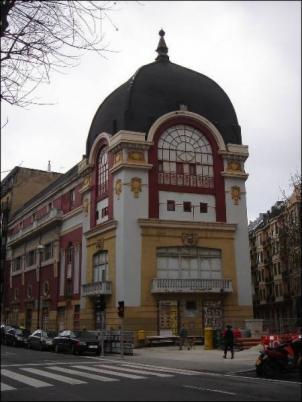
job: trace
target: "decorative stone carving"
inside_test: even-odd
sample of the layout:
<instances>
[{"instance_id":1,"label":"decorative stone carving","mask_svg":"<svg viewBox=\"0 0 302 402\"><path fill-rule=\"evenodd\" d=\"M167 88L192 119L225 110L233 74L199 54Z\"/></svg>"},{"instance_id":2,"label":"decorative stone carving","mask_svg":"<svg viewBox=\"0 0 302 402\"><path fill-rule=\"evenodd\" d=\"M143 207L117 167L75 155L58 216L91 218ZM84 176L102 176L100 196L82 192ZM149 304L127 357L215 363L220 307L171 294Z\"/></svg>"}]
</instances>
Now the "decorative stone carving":
<instances>
[{"instance_id":1,"label":"decorative stone carving","mask_svg":"<svg viewBox=\"0 0 302 402\"><path fill-rule=\"evenodd\" d=\"M114 153L114 164L116 164L122 162L123 158L123 153L121 150L119 153L118 151L115 155Z\"/></svg>"},{"instance_id":2,"label":"decorative stone carving","mask_svg":"<svg viewBox=\"0 0 302 402\"><path fill-rule=\"evenodd\" d=\"M182 241L185 246L196 246L198 242L198 235L195 233L182 233Z\"/></svg>"},{"instance_id":3,"label":"decorative stone carving","mask_svg":"<svg viewBox=\"0 0 302 402\"><path fill-rule=\"evenodd\" d=\"M139 193L141 192L142 188L142 183L140 178L136 177L135 177L131 179L131 190L134 194L134 198L139 198Z\"/></svg>"},{"instance_id":4,"label":"decorative stone carving","mask_svg":"<svg viewBox=\"0 0 302 402\"><path fill-rule=\"evenodd\" d=\"M104 247L104 239L102 238L98 238L96 241L96 248L102 250Z\"/></svg>"},{"instance_id":5,"label":"decorative stone carving","mask_svg":"<svg viewBox=\"0 0 302 402\"><path fill-rule=\"evenodd\" d=\"M91 176L86 176L84 180L81 188L80 189L80 193L83 193L87 191L91 188Z\"/></svg>"},{"instance_id":6,"label":"decorative stone carving","mask_svg":"<svg viewBox=\"0 0 302 402\"><path fill-rule=\"evenodd\" d=\"M115 193L116 194L118 199L120 198L120 195L122 191L122 183L121 179L117 179L115 182L115 187L114 185Z\"/></svg>"},{"instance_id":7,"label":"decorative stone carving","mask_svg":"<svg viewBox=\"0 0 302 402\"><path fill-rule=\"evenodd\" d=\"M144 152L134 150L136 151L129 151L128 154L128 161L135 162L143 162L145 161Z\"/></svg>"},{"instance_id":8,"label":"decorative stone carving","mask_svg":"<svg viewBox=\"0 0 302 402\"><path fill-rule=\"evenodd\" d=\"M234 201L234 205L238 205L239 203L240 198L241 200L241 191L239 186L233 186L231 189L231 194L232 198Z\"/></svg>"},{"instance_id":9,"label":"decorative stone carving","mask_svg":"<svg viewBox=\"0 0 302 402\"><path fill-rule=\"evenodd\" d=\"M229 171L241 171L242 169L241 170L241 165L239 161L231 160L229 162L228 160L227 169Z\"/></svg>"},{"instance_id":10,"label":"decorative stone carving","mask_svg":"<svg viewBox=\"0 0 302 402\"><path fill-rule=\"evenodd\" d=\"M85 216L87 216L89 209L89 203L86 197L83 201L83 209Z\"/></svg>"}]
</instances>

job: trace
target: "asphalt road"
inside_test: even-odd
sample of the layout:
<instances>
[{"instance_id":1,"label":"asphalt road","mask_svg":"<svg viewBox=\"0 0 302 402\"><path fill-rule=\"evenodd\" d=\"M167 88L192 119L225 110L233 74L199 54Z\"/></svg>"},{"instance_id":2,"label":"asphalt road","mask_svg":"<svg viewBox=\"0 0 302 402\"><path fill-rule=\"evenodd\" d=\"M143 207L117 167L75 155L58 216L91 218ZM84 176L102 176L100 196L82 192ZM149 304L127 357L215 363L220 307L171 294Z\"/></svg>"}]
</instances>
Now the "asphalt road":
<instances>
[{"instance_id":1,"label":"asphalt road","mask_svg":"<svg viewBox=\"0 0 302 402\"><path fill-rule=\"evenodd\" d=\"M76 356L69 354L60 354L44 351L43 352L5 346L1 346L1 401L147 401L274 401L301 401L301 383L294 381L273 380L254 378L247 375L247 371L235 374L207 371L207 365L193 365L192 369L176 360L172 362L152 355L148 360L148 355L140 356L127 356L123 358L114 355L102 357L86 356Z\"/></svg>"}]
</instances>

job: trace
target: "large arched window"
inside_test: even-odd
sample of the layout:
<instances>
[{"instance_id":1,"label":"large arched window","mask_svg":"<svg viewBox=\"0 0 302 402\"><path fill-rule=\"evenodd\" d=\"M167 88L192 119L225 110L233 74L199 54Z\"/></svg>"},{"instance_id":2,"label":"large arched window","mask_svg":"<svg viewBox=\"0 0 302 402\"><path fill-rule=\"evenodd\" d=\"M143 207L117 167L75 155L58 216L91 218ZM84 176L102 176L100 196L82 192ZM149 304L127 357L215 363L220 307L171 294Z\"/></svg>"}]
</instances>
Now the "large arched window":
<instances>
[{"instance_id":1,"label":"large arched window","mask_svg":"<svg viewBox=\"0 0 302 402\"><path fill-rule=\"evenodd\" d=\"M168 185L197 187L204 188L214 188L213 158L212 149L210 144L206 137L197 129L187 125L180 124L171 127L165 130L161 136L158 143L158 183Z\"/></svg>"},{"instance_id":2,"label":"large arched window","mask_svg":"<svg viewBox=\"0 0 302 402\"><path fill-rule=\"evenodd\" d=\"M106 195L107 195L108 187L108 146L104 146L99 153L97 161L97 197L100 198Z\"/></svg>"}]
</instances>

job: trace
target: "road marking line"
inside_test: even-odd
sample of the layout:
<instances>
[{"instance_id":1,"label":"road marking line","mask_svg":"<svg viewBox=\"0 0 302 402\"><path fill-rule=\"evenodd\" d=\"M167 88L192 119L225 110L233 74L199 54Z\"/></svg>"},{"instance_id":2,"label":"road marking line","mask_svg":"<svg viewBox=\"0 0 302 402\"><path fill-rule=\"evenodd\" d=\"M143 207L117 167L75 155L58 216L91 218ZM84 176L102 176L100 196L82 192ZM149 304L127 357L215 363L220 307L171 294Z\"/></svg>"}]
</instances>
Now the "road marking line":
<instances>
[{"instance_id":1,"label":"road marking line","mask_svg":"<svg viewBox=\"0 0 302 402\"><path fill-rule=\"evenodd\" d=\"M91 371L96 372L123 377L133 379L145 379L146 377L136 375L132 374L121 373L110 370L109 370L98 368L89 367L80 365L75 365L77 366L71 366L75 368L83 369ZM102 366L97 366L100 367L104 367Z\"/></svg>"},{"instance_id":2,"label":"road marking line","mask_svg":"<svg viewBox=\"0 0 302 402\"><path fill-rule=\"evenodd\" d=\"M105 367L112 368L116 370L122 370L134 373L149 375L153 376L152 375L164 378L170 377L174 376L170 374L166 374L149 371L138 369L134 369L123 367L114 366L108 365L107 364L104 366L98 366L101 367Z\"/></svg>"},{"instance_id":3,"label":"road marking line","mask_svg":"<svg viewBox=\"0 0 302 402\"><path fill-rule=\"evenodd\" d=\"M123 363L122 366L126 366L146 369L147 370L156 370L160 372L168 372L180 374L189 375L198 375L201 373L197 371L196 371L181 369L169 368L157 366L148 365L137 363L138 364L130 363Z\"/></svg>"},{"instance_id":4,"label":"road marking line","mask_svg":"<svg viewBox=\"0 0 302 402\"><path fill-rule=\"evenodd\" d=\"M225 391L223 391L215 389L210 389L202 387L187 385L183 385L182 387L186 388L199 390L202 391L213 392L225 394L232 395L236 395L236 393Z\"/></svg>"},{"instance_id":5,"label":"road marking line","mask_svg":"<svg viewBox=\"0 0 302 402\"><path fill-rule=\"evenodd\" d=\"M81 371L73 370L56 366L51 366L53 367L49 367L48 369L62 372L68 374L73 374L82 377L96 380L100 381L109 382L118 381L118 380L114 378L106 377L101 376L83 372Z\"/></svg>"},{"instance_id":6,"label":"road marking line","mask_svg":"<svg viewBox=\"0 0 302 402\"><path fill-rule=\"evenodd\" d=\"M75 379L57 374L48 372L33 368L22 368L22 370L42 376L53 379L69 384L86 384L87 382L81 380Z\"/></svg>"},{"instance_id":7,"label":"road marking line","mask_svg":"<svg viewBox=\"0 0 302 402\"><path fill-rule=\"evenodd\" d=\"M1 392L4 391L14 390L17 389L13 387L2 382L1 383Z\"/></svg>"},{"instance_id":8,"label":"road marking line","mask_svg":"<svg viewBox=\"0 0 302 402\"><path fill-rule=\"evenodd\" d=\"M1 375L10 378L19 382L24 383L33 387L38 388L51 386L53 385L39 380L34 379L30 377L20 374L4 369L1 370Z\"/></svg>"}]
</instances>

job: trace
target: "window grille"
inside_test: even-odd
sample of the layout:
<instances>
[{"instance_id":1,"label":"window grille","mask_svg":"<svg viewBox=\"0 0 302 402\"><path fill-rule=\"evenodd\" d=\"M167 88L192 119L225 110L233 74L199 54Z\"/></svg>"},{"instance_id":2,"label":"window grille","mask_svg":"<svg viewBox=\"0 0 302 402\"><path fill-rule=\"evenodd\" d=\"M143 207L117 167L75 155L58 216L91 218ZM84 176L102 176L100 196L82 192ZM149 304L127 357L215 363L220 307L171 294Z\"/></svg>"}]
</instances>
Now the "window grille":
<instances>
[{"instance_id":1,"label":"window grille","mask_svg":"<svg viewBox=\"0 0 302 402\"><path fill-rule=\"evenodd\" d=\"M94 255L93 259L94 275L94 282L102 282L106 281L107 277L108 265L108 252L106 251L102 251Z\"/></svg>"},{"instance_id":2,"label":"window grille","mask_svg":"<svg viewBox=\"0 0 302 402\"><path fill-rule=\"evenodd\" d=\"M108 187L108 147L106 146L100 151L97 162L97 194L98 198L107 195Z\"/></svg>"},{"instance_id":3,"label":"window grille","mask_svg":"<svg viewBox=\"0 0 302 402\"><path fill-rule=\"evenodd\" d=\"M211 146L205 136L195 128L183 125L178 125L167 129L162 135L158 143L158 180L159 184L194 187L209 188L214 188L213 158Z\"/></svg>"}]
</instances>

